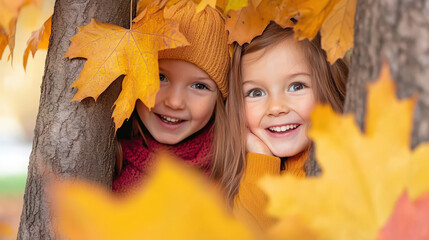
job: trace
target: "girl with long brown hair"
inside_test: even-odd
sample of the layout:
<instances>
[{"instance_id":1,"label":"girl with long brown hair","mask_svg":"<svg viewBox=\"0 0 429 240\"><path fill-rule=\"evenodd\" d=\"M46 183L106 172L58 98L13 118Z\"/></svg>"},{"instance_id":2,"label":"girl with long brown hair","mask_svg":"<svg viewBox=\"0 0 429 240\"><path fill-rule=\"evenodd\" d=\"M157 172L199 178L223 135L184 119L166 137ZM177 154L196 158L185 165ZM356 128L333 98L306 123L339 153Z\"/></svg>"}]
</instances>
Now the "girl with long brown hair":
<instances>
[{"instance_id":1,"label":"girl with long brown hair","mask_svg":"<svg viewBox=\"0 0 429 240\"><path fill-rule=\"evenodd\" d=\"M344 60L340 59L331 65L326 59L326 55L320 44L320 36L315 37L312 41L306 40L295 42L293 29L289 28L284 29L272 21L260 36L256 37L250 43L235 48L230 76L230 90L227 102L227 111L231 128L239 129L234 141L237 149L232 158L232 165L244 166L241 172L229 180L237 185L241 178L238 194L227 195L233 201L235 214L249 222L265 229L272 225L275 220L264 214L267 201L266 197L257 184L260 178L265 175L277 175L289 173L299 177L305 177L305 166L312 144L306 133L310 125L310 113L317 102L328 103L338 112L342 112L345 95L345 85L348 72L348 63Z\"/></svg>"},{"instance_id":2,"label":"girl with long brown hair","mask_svg":"<svg viewBox=\"0 0 429 240\"><path fill-rule=\"evenodd\" d=\"M136 106L131 118L118 131L117 173L113 181L113 190L121 192L128 191L148 173L149 167L153 164L154 154L158 149L166 149L174 155L207 174L215 177L224 172L224 167L214 163L226 158L226 154L231 151L225 139L229 133L224 104L228 89L227 73L230 65L230 59L227 41L227 36L223 14L216 9L208 7L197 14L195 3L191 0L184 0L174 5L176 10L171 17L179 26L180 32L185 35L190 45L178 48L159 51L159 67L160 89L157 94L155 104L152 109L148 109L141 101L137 101Z\"/></svg>"}]
</instances>

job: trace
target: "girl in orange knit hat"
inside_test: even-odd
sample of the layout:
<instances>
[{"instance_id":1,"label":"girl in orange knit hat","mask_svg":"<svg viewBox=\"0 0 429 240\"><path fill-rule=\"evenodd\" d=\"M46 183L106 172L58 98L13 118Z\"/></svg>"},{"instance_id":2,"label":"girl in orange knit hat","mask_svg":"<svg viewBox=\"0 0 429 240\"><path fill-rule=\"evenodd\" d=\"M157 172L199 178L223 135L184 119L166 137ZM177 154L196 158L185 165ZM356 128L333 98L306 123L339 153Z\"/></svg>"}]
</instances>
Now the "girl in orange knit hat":
<instances>
[{"instance_id":1,"label":"girl in orange knit hat","mask_svg":"<svg viewBox=\"0 0 429 240\"><path fill-rule=\"evenodd\" d=\"M216 177L224 172L223 165L217 165L218 159L224 159L227 152L224 139L228 133L224 103L227 92L227 73L230 63L226 32L224 24L225 19L219 11L209 7L197 14L192 0L185 0L174 5L176 9L171 17L179 26L180 32L185 35L190 45L178 48L159 51L159 67L160 89L156 96L155 106L150 110L139 100L132 116L118 131L119 147L117 162L117 173L113 183L113 191L126 191L143 177L152 163L154 152L160 148L167 149L173 154L209 175Z\"/></svg>"},{"instance_id":2,"label":"girl in orange knit hat","mask_svg":"<svg viewBox=\"0 0 429 240\"><path fill-rule=\"evenodd\" d=\"M317 101L328 103L338 112L342 112L345 93L345 84L348 73L348 63L340 59L332 65L326 60L326 55L320 44L320 36L315 37L312 41L306 40L295 42L293 30L289 28L283 28L272 22L267 26L262 35L255 38L249 43L235 48L231 71L230 90L227 105L229 119L231 129L238 129L234 136L237 150L232 159L233 165L246 165L243 176L237 175L234 183L242 177L237 196L229 195L229 199L234 202L234 213L266 230L275 221L265 214L266 196L258 187L257 182L263 176L268 174L275 175L289 173L299 177L305 177L305 165L309 150L312 144L306 133L310 126L310 114Z\"/></svg>"}]
</instances>

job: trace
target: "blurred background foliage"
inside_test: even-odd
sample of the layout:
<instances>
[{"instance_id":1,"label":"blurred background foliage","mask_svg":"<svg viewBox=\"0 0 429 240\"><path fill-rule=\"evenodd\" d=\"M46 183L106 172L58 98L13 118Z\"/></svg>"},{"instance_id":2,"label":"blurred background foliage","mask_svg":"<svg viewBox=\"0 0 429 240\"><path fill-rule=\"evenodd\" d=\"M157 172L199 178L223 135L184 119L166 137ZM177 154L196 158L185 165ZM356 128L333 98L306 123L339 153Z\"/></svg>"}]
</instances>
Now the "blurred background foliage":
<instances>
[{"instance_id":1,"label":"blurred background foliage","mask_svg":"<svg viewBox=\"0 0 429 240\"><path fill-rule=\"evenodd\" d=\"M21 211L27 173L27 170L34 132L33 133L38 109L40 94L40 90L44 69L47 50L40 50L35 54L35 58L29 57L27 71L24 71L23 64L23 55L27 45L27 41L33 31L38 30L46 20L52 15L54 6L54 0L44 0L41 7L30 5L23 8L18 17L15 48L13 62L8 61L9 49L6 48L0 61L0 222L8 225L17 230Z\"/></svg>"}]
</instances>

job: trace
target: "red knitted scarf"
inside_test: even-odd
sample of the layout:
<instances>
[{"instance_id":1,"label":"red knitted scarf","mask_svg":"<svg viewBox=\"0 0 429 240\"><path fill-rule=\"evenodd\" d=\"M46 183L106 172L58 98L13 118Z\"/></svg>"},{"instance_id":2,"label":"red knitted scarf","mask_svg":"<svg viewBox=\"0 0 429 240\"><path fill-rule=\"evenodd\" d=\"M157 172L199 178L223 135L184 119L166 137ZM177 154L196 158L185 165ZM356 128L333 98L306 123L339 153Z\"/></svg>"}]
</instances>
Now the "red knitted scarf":
<instances>
[{"instance_id":1,"label":"red knitted scarf","mask_svg":"<svg viewBox=\"0 0 429 240\"><path fill-rule=\"evenodd\" d=\"M168 150L169 152L182 159L187 163L201 169L205 173L208 175L210 171L210 165L212 158L210 155L210 151L212 140L211 124L210 124L192 136L177 144L173 145L165 145L158 142L150 136L146 136L147 144L148 148L144 147L143 140L140 136L130 139L124 139L120 141L122 148L124 162L124 166L120 174L114 178L112 189L117 192L122 192L126 191L137 182L144 178L147 174L147 170L153 163L153 157L157 150L164 149Z\"/></svg>"}]
</instances>

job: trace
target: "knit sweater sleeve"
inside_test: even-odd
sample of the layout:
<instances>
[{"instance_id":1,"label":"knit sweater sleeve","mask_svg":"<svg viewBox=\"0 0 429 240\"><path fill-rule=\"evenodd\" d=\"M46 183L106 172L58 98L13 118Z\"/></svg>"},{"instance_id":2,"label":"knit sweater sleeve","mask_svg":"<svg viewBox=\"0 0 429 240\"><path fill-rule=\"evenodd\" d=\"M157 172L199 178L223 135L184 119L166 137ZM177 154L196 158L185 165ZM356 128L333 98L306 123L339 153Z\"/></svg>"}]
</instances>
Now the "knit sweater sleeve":
<instances>
[{"instance_id":1,"label":"knit sweater sleeve","mask_svg":"<svg viewBox=\"0 0 429 240\"><path fill-rule=\"evenodd\" d=\"M234 215L241 219L253 227L259 227L259 229L263 231L269 228L274 223L275 219L269 216L265 213L267 205L267 197L263 191L259 188L258 183L260 179L267 175L280 175L281 162L280 158L256 153L247 153L247 162L245 172L239 187L238 193L234 199L234 205L233 209Z\"/></svg>"}]
</instances>

